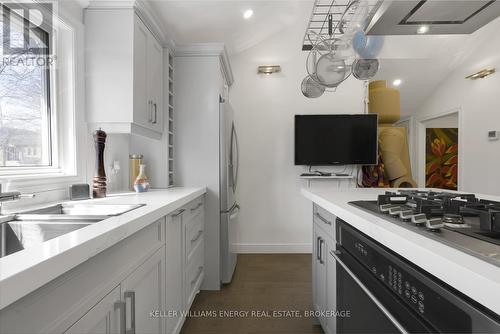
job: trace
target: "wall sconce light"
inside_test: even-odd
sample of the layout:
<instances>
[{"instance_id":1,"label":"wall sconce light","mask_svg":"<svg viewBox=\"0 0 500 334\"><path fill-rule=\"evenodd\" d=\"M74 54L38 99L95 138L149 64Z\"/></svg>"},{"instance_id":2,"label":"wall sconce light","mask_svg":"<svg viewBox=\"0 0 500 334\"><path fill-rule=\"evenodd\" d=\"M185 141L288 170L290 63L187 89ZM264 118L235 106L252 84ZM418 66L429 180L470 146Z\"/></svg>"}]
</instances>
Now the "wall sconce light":
<instances>
[{"instance_id":1,"label":"wall sconce light","mask_svg":"<svg viewBox=\"0 0 500 334\"><path fill-rule=\"evenodd\" d=\"M496 72L495 68L490 68L492 69L483 69L464 78L472 80L480 79L484 78Z\"/></svg>"},{"instance_id":2,"label":"wall sconce light","mask_svg":"<svg viewBox=\"0 0 500 334\"><path fill-rule=\"evenodd\" d=\"M266 65L262 66L259 66L258 69L258 74L264 74L269 75L275 73L281 72L281 68L280 65Z\"/></svg>"}]
</instances>

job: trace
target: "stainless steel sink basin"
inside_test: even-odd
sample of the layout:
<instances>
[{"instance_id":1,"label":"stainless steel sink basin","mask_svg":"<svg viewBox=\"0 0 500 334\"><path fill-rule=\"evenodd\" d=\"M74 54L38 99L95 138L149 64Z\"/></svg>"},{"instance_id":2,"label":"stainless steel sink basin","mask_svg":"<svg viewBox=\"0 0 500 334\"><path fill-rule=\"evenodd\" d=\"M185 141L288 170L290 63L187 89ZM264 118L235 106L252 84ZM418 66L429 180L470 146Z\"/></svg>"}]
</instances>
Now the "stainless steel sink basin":
<instances>
[{"instance_id":1,"label":"stainless steel sink basin","mask_svg":"<svg viewBox=\"0 0 500 334\"><path fill-rule=\"evenodd\" d=\"M143 206L146 204L125 205L73 203L63 203L35 210L28 211L3 218L0 222L0 258L21 250L79 229L108 218L112 216L117 216Z\"/></svg>"},{"instance_id":2,"label":"stainless steel sink basin","mask_svg":"<svg viewBox=\"0 0 500 334\"><path fill-rule=\"evenodd\" d=\"M3 257L32 246L87 226L96 221L76 220L64 222L53 222L34 220L26 220L24 221L12 220L7 222L0 224L0 257Z\"/></svg>"},{"instance_id":3,"label":"stainless steel sink basin","mask_svg":"<svg viewBox=\"0 0 500 334\"><path fill-rule=\"evenodd\" d=\"M49 215L60 215L83 216L102 216L107 217L120 215L143 206L146 204L100 204L80 203L76 204L70 203L63 203L40 209L24 212L21 214L24 215L42 214Z\"/></svg>"}]
</instances>

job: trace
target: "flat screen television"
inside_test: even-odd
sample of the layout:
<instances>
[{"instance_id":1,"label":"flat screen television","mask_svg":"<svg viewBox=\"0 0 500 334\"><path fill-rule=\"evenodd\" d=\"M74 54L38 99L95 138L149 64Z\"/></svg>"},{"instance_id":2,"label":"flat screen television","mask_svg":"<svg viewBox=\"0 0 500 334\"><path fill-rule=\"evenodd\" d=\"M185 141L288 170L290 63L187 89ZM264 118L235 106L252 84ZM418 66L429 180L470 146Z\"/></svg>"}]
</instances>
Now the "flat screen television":
<instances>
[{"instance_id":1,"label":"flat screen television","mask_svg":"<svg viewBox=\"0 0 500 334\"><path fill-rule=\"evenodd\" d=\"M373 165L377 164L378 156L378 116L375 114L337 114L333 115L295 115L295 165L313 165L318 166L354 164L359 165Z\"/></svg>"}]
</instances>

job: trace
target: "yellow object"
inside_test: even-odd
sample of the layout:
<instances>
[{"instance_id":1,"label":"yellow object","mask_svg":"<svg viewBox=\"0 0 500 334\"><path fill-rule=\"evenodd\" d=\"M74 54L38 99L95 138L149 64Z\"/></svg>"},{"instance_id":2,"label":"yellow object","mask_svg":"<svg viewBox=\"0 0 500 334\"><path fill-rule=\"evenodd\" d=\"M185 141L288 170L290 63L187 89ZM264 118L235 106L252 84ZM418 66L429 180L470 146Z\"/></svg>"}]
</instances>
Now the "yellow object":
<instances>
[{"instance_id":1,"label":"yellow object","mask_svg":"<svg viewBox=\"0 0 500 334\"><path fill-rule=\"evenodd\" d=\"M385 166L385 174L392 187L416 187L416 183L412 177L411 165L410 161L406 128L402 127L394 127L392 124L400 120L400 95L397 89L387 87L386 81L380 80L369 83L369 112L378 114L379 118L379 149L382 160Z\"/></svg>"},{"instance_id":2,"label":"yellow object","mask_svg":"<svg viewBox=\"0 0 500 334\"><path fill-rule=\"evenodd\" d=\"M129 155L129 188L130 190L134 190L134 183L140 171L140 166L143 162L143 156L139 154L132 154L134 155Z\"/></svg>"},{"instance_id":3,"label":"yellow object","mask_svg":"<svg viewBox=\"0 0 500 334\"><path fill-rule=\"evenodd\" d=\"M388 88L385 80L380 80L378 81L374 81L369 84L369 113L374 113L379 115L379 124L392 124L400 120L400 95L399 90L392 88Z\"/></svg>"}]
</instances>

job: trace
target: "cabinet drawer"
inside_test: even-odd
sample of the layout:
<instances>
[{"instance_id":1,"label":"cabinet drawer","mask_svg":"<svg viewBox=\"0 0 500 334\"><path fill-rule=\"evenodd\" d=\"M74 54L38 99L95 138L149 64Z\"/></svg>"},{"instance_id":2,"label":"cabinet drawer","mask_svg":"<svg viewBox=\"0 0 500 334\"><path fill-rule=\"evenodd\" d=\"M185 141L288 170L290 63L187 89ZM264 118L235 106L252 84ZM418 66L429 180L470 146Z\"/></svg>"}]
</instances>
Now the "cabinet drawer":
<instances>
[{"instance_id":1,"label":"cabinet drawer","mask_svg":"<svg viewBox=\"0 0 500 334\"><path fill-rule=\"evenodd\" d=\"M184 217L183 218L186 223L186 224L190 224L191 220L195 217L199 215L204 212L204 198L205 197L201 196L200 197L192 201L183 207L183 209L185 209Z\"/></svg>"},{"instance_id":2,"label":"cabinet drawer","mask_svg":"<svg viewBox=\"0 0 500 334\"><path fill-rule=\"evenodd\" d=\"M186 298L187 308L189 309L196 295L199 291L202 282L204 278L204 243L200 242L193 251L193 255L191 260L187 267L186 274L186 281L185 285L186 289Z\"/></svg>"},{"instance_id":3,"label":"cabinet drawer","mask_svg":"<svg viewBox=\"0 0 500 334\"><path fill-rule=\"evenodd\" d=\"M328 234L326 235L332 239L335 239L335 224L336 216L319 206L315 204L313 208L313 222Z\"/></svg>"},{"instance_id":4,"label":"cabinet drawer","mask_svg":"<svg viewBox=\"0 0 500 334\"><path fill-rule=\"evenodd\" d=\"M185 226L186 230L185 238L186 258L186 263L189 264L194 254L195 249L197 248L200 243L203 243L204 237L204 232L203 215L199 214L193 218L191 222Z\"/></svg>"}]
</instances>

